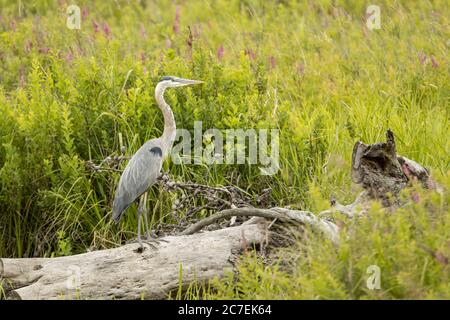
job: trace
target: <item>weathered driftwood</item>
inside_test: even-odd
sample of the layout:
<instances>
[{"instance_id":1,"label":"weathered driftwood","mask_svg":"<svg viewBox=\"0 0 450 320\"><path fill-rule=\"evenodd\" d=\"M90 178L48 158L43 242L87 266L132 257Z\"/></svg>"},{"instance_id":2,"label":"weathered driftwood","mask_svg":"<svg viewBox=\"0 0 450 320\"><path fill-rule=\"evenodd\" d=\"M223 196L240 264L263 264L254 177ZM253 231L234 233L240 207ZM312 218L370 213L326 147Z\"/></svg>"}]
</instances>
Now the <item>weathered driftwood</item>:
<instances>
[{"instance_id":1,"label":"weathered driftwood","mask_svg":"<svg viewBox=\"0 0 450 320\"><path fill-rule=\"evenodd\" d=\"M401 190L407 186L409 181L414 180L419 181L427 188L435 188L436 186L432 180L428 170L414 161L402 156L397 155L394 135L392 131L387 130L386 135L386 141L368 145L361 142L357 142L354 147L352 157L352 179L354 183L359 184L365 189L364 197L371 199L381 200L384 206L390 206L394 204L398 204L398 196Z\"/></svg>"},{"instance_id":2,"label":"weathered driftwood","mask_svg":"<svg viewBox=\"0 0 450 320\"><path fill-rule=\"evenodd\" d=\"M381 199L387 206L389 199L389 195L396 197L402 189L406 186L408 179L404 173L400 164L397 158L395 140L392 132L389 129L386 134L387 141L368 145L361 142L357 142L354 147L352 158L352 178L354 183L359 184L367 191L367 195L371 198Z\"/></svg>"},{"instance_id":3,"label":"weathered driftwood","mask_svg":"<svg viewBox=\"0 0 450 320\"><path fill-rule=\"evenodd\" d=\"M393 131L387 130L386 135L386 142L381 142L369 145L367 145L359 141L354 146L352 157L352 169L351 171L353 183L363 186L364 191L359 194L354 202L348 205L343 205L332 199L332 208L321 213L319 216L328 216L334 212L339 212L351 217L365 213L369 205L369 200L380 200L385 207L400 206L399 197L400 191L408 186L409 182L414 181L420 181L425 188L434 189L439 189L439 187L433 180L428 170L424 167L416 162L396 153L396 146Z\"/></svg>"},{"instance_id":4,"label":"weathered driftwood","mask_svg":"<svg viewBox=\"0 0 450 320\"><path fill-rule=\"evenodd\" d=\"M248 221L242 225L208 232L196 233L203 227L219 219L232 216L253 216L278 219L284 221L309 225L314 229L322 232L334 242L338 241L338 227L332 223L318 218L308 212L277 208L267 209L241 208L226 210L199 222L177 236L170 236L159 239L159 244L154 248L149 244L142 254L137 252L138 244L130 244L117 248L86 253L67 257L47 258L0 259L0 275L8 297L22 299L137 299L141 298L152 299L163 299L180 287L180 272L182 276L182 284L187 285L195 280L205 282L216 277L223 277L225 270L234 268L234 261L241 250L268 243L270 235L266 224L260 224L258 219Z\"/></svg>"},{"instance_id":5,"label":"weathered driftwood","mask_svg":"<svg viewBox=\"0 0 450 320\"><path fill-rule=\"evenodd\" d=\"M180 284L180 274L182 279L182 284L187 285L195 280L204 281L223 276L225 270L233 268L233 262L241 249L259 244L266 239L266 231L259 224L248 224L209 232L199 233L187 236L169 236L162 239L155 249L148 245L142 253L137 253L138 244L129 244L117 248L90 252L72 256L53 258L0 259L0 276L4 279L3 286L7 285L7 295L14 298L25 299L137 299L142 297L148 299L166 299L169 293L177 290Z\"/></svg>"}]
</instances>

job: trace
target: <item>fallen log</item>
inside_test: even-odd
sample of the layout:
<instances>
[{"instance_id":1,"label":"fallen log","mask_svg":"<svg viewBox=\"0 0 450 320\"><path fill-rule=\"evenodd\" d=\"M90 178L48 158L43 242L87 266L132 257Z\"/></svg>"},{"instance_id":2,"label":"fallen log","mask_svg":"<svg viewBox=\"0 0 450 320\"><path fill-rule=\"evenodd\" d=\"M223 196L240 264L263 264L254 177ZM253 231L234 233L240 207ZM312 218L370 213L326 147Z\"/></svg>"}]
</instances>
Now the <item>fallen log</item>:
<instances>
[{"instance_id":1,"label":"fallen log","mask_svg":"<svg viewBox=\"0 0 450 320\"><path fill-rule=\"evenodd\" d=\"M312 213L281 208L264 209L248 208L235 208L218 213L193 225L178 235L159 238L156 247L148 244L142 253L138 253L139 244L129 244L116 248L57 258L40 258L0 259L0 279L6 280L3 284L7 298L26 299L164 299L179 289L181 283L187 286L194 281L204 283L214 278L223 276L227 270L233 269L236 258L242 250L267 245L272 233L268 231L267 224L262 223L257 219L252 219L239 226L226 228L213 231L197 233L203 227L223 218L234 216L250 216L277 219L303 225L310 225L312 229L322 232L332 241L338 243L338 227L331 222L315 217Z\"/></svg>"},{"instance_id":2,"label":"fallen log","mask_svg":"<svg viewBox=\"0 0 450 320\"><path fill-rule=\"evenodd\" d=\"M7 297L21 299L164 299L179 288L181 282L185 286L196 280L200 282L223 276L225 270L233 268L235 259L242 249L260 244L266 239L266 231L258 224L246 224L240 226L185 236L170 236L161 238L155 249L146 244L146 249L141 253L135 252L140 244L130 244L111 249L95 251L77 255L53 258L0 259L0 277L5 280L3 284Z\"/></svg>"}]
</instances>

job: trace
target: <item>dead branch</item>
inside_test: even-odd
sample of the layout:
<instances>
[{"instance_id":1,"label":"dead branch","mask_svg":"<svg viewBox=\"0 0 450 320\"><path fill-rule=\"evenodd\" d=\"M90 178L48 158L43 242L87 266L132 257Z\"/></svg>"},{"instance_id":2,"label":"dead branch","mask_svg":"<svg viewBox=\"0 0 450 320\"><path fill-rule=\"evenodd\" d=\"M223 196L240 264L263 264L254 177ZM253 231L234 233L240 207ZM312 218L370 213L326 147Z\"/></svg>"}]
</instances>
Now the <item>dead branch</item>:
<instances>
[{"instance_id":1,"label":"dead branch","mask_svg":"<svg viewBox=\"0 0 450 320\"><path fill-rule=\"evenodd\" d=\"M294 222L310 226L314 229L324 232L326 236L330 238L333 242L337 243L338 239L338 227L330 221L320 219L308 211L299 211L276 207L269 209L247 208L236 208L224 210L199 221L180 233L180 235L187 235L195 233L199 231L206 226L214 223L221 219L228 218L234 216L246 216L244 217L254 216L273 219L276 219L287 222Z\"/></svg>"}]
</instances>

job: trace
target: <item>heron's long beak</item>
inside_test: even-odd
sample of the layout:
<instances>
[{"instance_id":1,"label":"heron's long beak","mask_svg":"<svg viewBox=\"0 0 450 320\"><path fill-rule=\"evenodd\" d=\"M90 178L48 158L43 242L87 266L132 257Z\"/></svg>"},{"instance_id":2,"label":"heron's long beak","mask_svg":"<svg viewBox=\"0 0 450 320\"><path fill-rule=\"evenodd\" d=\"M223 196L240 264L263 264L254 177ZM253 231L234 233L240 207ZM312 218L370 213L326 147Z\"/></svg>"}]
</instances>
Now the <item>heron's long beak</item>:
<instances>
[{"instance_id":1,"label":"heron's long beak","mask_svg":"<svg viewBox=\"0 0 450 320\"><path fill-rule=\"evenodd\" d=\"M184 79L180 78L175 82L177 82L177 86L184 86L197 84L204 83L204 81L196 80Z\"/></svg>"}]
</instances>

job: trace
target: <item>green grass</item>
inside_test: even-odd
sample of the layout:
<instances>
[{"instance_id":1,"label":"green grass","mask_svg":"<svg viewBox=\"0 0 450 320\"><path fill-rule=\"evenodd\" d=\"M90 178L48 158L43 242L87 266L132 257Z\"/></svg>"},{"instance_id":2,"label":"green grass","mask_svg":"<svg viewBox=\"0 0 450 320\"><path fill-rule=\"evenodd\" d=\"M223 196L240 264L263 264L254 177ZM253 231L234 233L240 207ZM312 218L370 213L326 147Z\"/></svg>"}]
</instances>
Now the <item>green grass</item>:
<instances>
[{"instance_id":1,"label":"green grass","mask_svg":"<svg viewBox=\"0 0 450 320\"><path fill-rule=\"evenodd\" d=\"M434 192L424 191L416 186L417 194L421 197L420 203L413 203L394 212L386 212L377 204L373 205L367 216L355 221L344 219L345 226L341 232L341 244L337 246L320 236L311 236L291 248L282 251L279 255L279 261L269 267L252 254L244 257L239 265L237 277L231 273L223 280L213 282L215 290L200 292L192 292L192 298L249 299L450 299L450 225L449 198ZM377 290L370 286L370 278L373 274L369 266L379 267L380 286ZM411 192L405 192L404 196L410 199Z\"/></svg>"},{"instance_id":2,"label":"green grass","mask_svg":"<svg viewBox=\"0 0 450 320\"><path fill-rule=\"evenodd\" d=\"M114 246L134 236L137 222L135 208L129 210L118 228L110 220L111 201L120 174L110 172L94 173L86 170L85 161L98 163L109 155L120 155L119 133L130 156L145 140L161 135L163 122L153 97L154 87L163 74L205 80L202 86L169 91L165 96L174 110L178 127L192 129L194 121L203 120L203 128L275 128L280 130L280 171L274 176L260 176L258 166L240 165L182 166L167 162L164 168L178 179L213 185L234 184L254 195L269 187L273 189L271 203L281 206L289 205L316 212L324 205L322 200L334 195L341 202L351 202L357 191L351 184L350 169L352 146L358 140L370 143L383 140L386 128L391 128L396 135L399 153L424 164L448 189L449 157L449 10L446 1L378 1L381 11L381 30L368 31L365 27L365 3L360 1L266 1L244 0L190 1L179 4L179 29L175 20L176 7L173 1L114 1L76 1L85 12L80 31L66 28L65 1L0 1L0 256L19 257L66 255ZM273 271L275 278L252 279L251 274L266 269L257 260L242 261L242 289L236 290L236 284L223 285L214 297L341 298L405 298L444 297L448 268L438 269L437 262L418 249L410 250L407 243L423 240L434 250L443 250L446 230L433 231L423 206L417 222L415 208L401 209L401 224L392 217L386 220L392 241L380 236L368 221L361 224L361 231L331 255L328 246L317 248L314 241L305 250L306 260L297 259L292 270ZM361 292L360 280L371 258L382 265L389 278L383 286L388 292ZM166 195L155 188L150 192L149 199L154 222L173 222L170 212L175 195ZM436 221L448 227L448 201L446 197ZM405 236L400 225L427 229L422 234L412 232ZM384 252L378 256L362 247L374 242ZM402 236L402 246L391 245ZM399 260L388 266L387 258ZM376 217L383 215L374 209Z\"/></svg>"}]
</instances>

